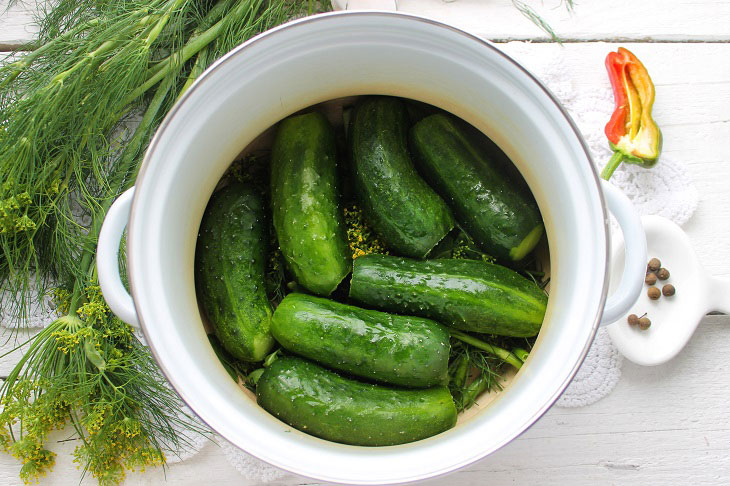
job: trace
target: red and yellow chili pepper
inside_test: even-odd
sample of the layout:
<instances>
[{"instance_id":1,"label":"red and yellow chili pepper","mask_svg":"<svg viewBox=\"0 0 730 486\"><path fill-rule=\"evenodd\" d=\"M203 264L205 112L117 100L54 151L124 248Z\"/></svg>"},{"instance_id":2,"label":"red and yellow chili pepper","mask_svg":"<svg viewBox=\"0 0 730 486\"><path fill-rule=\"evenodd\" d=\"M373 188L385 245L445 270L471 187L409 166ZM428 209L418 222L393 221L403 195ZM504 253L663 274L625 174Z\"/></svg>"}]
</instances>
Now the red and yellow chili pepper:
<instances>
[{"instance_id":1,"label":"red and yellow chili pepper","mask_svg":"<svg viewBox=\"0 0 730 486\"><path fill-rule=\"evenodd\" d=\"M614 154L602 171L601 177L608 180L619 165L624 161L649 168L656 163L661 151L662 139L661 132L651 114L655 96L654 85L646 69L639 59L627 49L620 47L617 52L612 52L607 55L605 63L613 90L616 108L605 128L605 132Z\"/></svg>"}]
</instances>

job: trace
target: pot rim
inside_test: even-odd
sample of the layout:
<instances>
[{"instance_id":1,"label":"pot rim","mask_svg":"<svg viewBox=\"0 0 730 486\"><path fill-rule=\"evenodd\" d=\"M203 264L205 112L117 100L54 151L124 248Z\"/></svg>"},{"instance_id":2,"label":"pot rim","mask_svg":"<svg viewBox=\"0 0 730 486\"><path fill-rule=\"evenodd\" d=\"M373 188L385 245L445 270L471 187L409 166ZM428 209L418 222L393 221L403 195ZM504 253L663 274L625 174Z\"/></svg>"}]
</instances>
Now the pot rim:
<instances>
[{"instance_id":1,"label":"pot rim","mask_svg":"<svg viewBox=\"0 0 730 486\"><path fill-rule=\"evenodd\" d=\"M334 17L347 16L370 17L399 17L444 28L479 43L514 66L540 89L559 111L572 130L584 153L596 186L605 230L605 243L604 276L599 303L588 338L577 360L568 375L548 400L518 427L519 432L512 437L497 442L488 448L439 470L419 474L389 482L389 484L401 484L443 476L478 461L500 449L524 433L548 411L574 378L584 360L597 333L608 294L609 282L610 247L609 243L610 231L607 206L600 179L589 149L575 122L553 93L541 81L514 59L487 40L448 24L418 15L393 11L364 10L328 12L294 20L268 30L244 42L223 56L206 69L173 106L160 124L148 146L135 182L137 189L134 193L127 230L127 240L131 241L139 208L137 203L146 171L151 164L151 160L163 134L180 108L207 80L211 75L223 67L232 57L240 55L250 47L280 32L295 28L302 24L316 23ZM149 349L166 379L198 419L224 438L238 447L227 432L213 429L194 409L178 390L178 384L171 378L172 374L159 355L149 336L143 313L137 303L137 299L133 299L141 330L149 343ZM322 474L314 475L263 458L247 450L245 452L273 466L292 473L321 480L344 484L342 479ZM133 271L135 258L131 251L127 255L129 273L128 277L130 292L133 297L137 293ZM364 479L360 481L347 480L353 484L374 484L372 480Z\"/></svg>"}]
</instances>

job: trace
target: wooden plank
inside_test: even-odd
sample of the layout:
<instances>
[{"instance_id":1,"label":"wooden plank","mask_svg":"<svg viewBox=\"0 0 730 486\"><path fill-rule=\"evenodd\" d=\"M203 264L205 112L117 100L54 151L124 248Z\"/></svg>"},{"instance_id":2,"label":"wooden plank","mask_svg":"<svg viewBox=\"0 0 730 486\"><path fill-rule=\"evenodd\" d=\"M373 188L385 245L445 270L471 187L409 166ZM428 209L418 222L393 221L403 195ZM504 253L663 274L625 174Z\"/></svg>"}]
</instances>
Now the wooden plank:
<instances>
[{"instance_id":1,"label":"wooden plank","mask_svg":"<svg viewBox=\"0 0 730 486\"><path fill-rule=\"evenodd\" d=\"M494 455L458 473L425 483L434 485L529 484L681 484L727 484L730 480L730 408L730 365L722 358L730 352L730 317L710 316L703 321L687 348L676 359L656 368L643 368L625 362L622 379L612 394L590 407L575 409L553 409L524 435ZM646 63L656 81L658 95L655 114L665 134L665 154L685 162L701 194L700 207L685 228L705 265L715 274L730 276L730 220L726 210L730 205L730 191L726 188L730 175L730 67L730 44L624 44ZM608 89L602 59L616 44L573 44L563 47L547 44L509 43L500 47L535 71L560 55L564 72L578 89ZM163 478L174 485L198 485L203 477L220 485L261 484L246 481L228 464L220 450L211 444L191 460L171 467L164 476L160 469L130 476L126 484L161 484ZM53 444L58 454L56 471L41 484L78 485L79 473L71 459L74 442ZM9 456L0 453L0 484L18 485L19 464ZM289 485L317 483L289 475L275 484ZM20 354L0 359L0 377L4 375ZM97 484L92 479L82 484ZM53 440L66 438L62 433Z\"/></svg>"},{"instance_id":2,"label":"wooden plank","mask_svg":"<svg viewBox=\"0 0 730 486\"><path fill-rule=\"evenodd\" d=\"M543 3L534 1L524 2L533 7L543 19L547 21L558 35L567 41L619 40L624 41L730 41L730 3L707 0L690 0L679 2L671 2L671 7L660 0L641 1L623 0L583 2L577 1L572 14L563 7L564 1L550 0ZM480 0L457 0L453 2L444 2L440 0L400 0L398 4L399 10L435 18L489 39L512 40L547 40L548 36L516 10L510 0L498 0L487 2Z\"/></svg>"},{"instance_id":3,"label":"wooden plank","mask_svg":"<svg viewBox=\"0 0 730 486\"><path fill-rule=\"evenodd\" d=\"M7 376L31 344L27 342L29 338L37 333L39 329L29 330L22 330L12 331L0 327L0 356L4 356L0 360L0 379Z\"/></svg>"},{"instance_id":4,"label":"wooden plank","mask_svg":"<svg viewBox=\"0 0 730 486\"><path fill-rule=\"evenodd\" d=\"M730 2L718 0L684 0L680 2L672 2L670 7L662 0L625 0L577 2L573 14L569 13L561 4L561 0L548 0L543 3L536 0L526 0L554 29L566 41L620 40L625 41L673 41L714 42L730 40ZM397 5L398 10L437 19L485 37L496 40L520 40L547 41L549 37L513 7L512 0L456 0L452 1L436 0L398 0ZM34 1L20 2L6 11L8 0L0 0L0 50L12 49L32 39L36 30L30 26ZM383 0L372 0L372 7L383 6ZM366 0L355 2L358 7L371 3ZM344 6L347 0L338 0Z\"/></svg>"},{"instance_id":5,"label":"wooden plank","mask_svg":"<svg viewBox=\"0 0 730 486\"><path fill-rule=\"evenodd\" d=\"M730 238L730 217L724 208L730 207L730 192L727 185L730 174L730 63L722 61L730 56L730 44L634 44L590 43L572 44L562 47L552 44L535 44L514 42L498 45L506 52L535 72L544 72L544 64L559 61L566 76L578 90L610 90L603 64L605 54L621 45L632 50L647 66L656 84L657 96L654 113L664 135L663 155L685 164L700 194L699 206L685 228L702 262L713 275L730 276L730 259L721 257L727 255ZM661 170L661 158L659 164L653 170Z\"/></svg>"},{"instance_id":6,"label":"wooden plank","mask_svg":"<svg viewBox=\"0 0 730 486\"><path fill-rule=\"evenodd\" d=\"M642 367L628 363L624 364L623 377L612 394L591 406L573 409L553 408L525 434L492 455L465 469L444 477L421 483L434 486L466 486L488 484L580 485L587 484L684 484L707 485L726 484L730 478L730 410L726 405L730 393L730 364L718 358L730 351L730 316L707 316L687 347L676 359L657 367ZM265 483L245 480L227 461L219 448L211 443L190 460L170 466L165 475L159 468L140 474L130 474L126 485L152 485L165 483L173 486L198 485L202 478L221 486L260 485ZM74 442L53 443L52 449L58 453L56 469L42 484L69 486L78 484L79 473L71 459ZM0 484L20 485L17 475L20 466L8 455L0 454ZM302 477L288 475L274 484L285 486L322 484ZM52 441L66 439L66 435L62 432L54 435ZM88 479L80 484L96 484Z\"/></svg>"},{"instance_id":7,"label":"wooden plank","mask_svg":"<svg viewBox=\"0 0 730 486\"><path fill-rule=\"evenodd\" d=\"M551 25L555 32L566 41L620 40L625 41L730 41L730 2L711 0L686 0L669 4L660 0L623 0L583 2L576 1L572 14L564 7L565 1L553 0L542 2L528 0L524 3L533 7L536 12ZM511 0L452 0L397 0L397 10L440 20L489 39L502 40L549 40L548 36L515 8ZM367 0L354 2L359 9L368 4Z\"/></svg>"},{"instance_id":8,"label":"wooden plank","mask_svg":"<svg viewBox=\"0 0 730 486\"><path fill-rule=\"evenodd\" d=\"M8 6L11 2L8 0L0 0L0 51L7 51L16 49L22 45L32 40L37 32L37 28L33 24L33 6L36 2L13 2L12 6Z\"/></svg>"}]
</instances>

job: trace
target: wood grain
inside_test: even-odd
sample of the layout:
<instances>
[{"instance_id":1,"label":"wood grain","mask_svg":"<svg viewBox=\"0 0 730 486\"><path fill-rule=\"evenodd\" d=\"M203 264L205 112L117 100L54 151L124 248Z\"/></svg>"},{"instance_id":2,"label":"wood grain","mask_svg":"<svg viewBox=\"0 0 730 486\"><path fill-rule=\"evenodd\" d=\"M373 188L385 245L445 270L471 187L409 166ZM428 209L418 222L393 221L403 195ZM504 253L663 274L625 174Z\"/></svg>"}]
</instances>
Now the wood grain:
<instances>
[{"instance_id":1,"label":"wood grain","mask_svg":"<svg viewBox=\"0 0 730 486\"><path fill-rule=\"evenodd\" d=\"M603 55L617 44L586 41L635 40L637 44L625 44L647 64L657 85L656 117L665 135L664 153L684 162L701 194L699 209L685 227L703 263L716 275L730 276L730 190L730 62L730 2L718 0L644 0L580 1L571 17L555 1L532 2L565 40L579 41L561 46L541 43L547 37L514 10L509 0L398 0L399 10L435 17L492 39L533 41L501 44L503 49L530 68L561 52L567 75L580 85L605 86ZM688 345L677 358L659 367L645 368L625 362L621 381L611 395L588 407L573 409L553 408L525 434L491 456L457 473L422 483L428 485L538 484L543 485L624 484L683 484L706 485L730 484L730 365L726 357L730 352L730 316L706 316ZM126 485L197 485L204 481L220 485L261 484L241 477L225 459L219 447L211 444L191 460L171 466L166 473L159 469L129 476ZM18 5L6 11L7 0L0 1L0 50L8 50L32 39L31 10ZM58 452L56 470L41 485L78 485L80 474L71 458L76 442L57 442L68 437L66 430L54 434L52 448ZM0 453L0 485L19 485L19 464L8 455ZM315 481L290 475L272 484L291 485L319 484ZM0 377L5 376L21 353L16 353L0 359ZM0 355L12 347L7 343L0 345ZM97 484L89 477L80 484Z\"/></svg>"},{"instance_id":2,"label":"wood grain","mask_svg":"<svg viewBox=\"0 0 730 486\"><path fill-rule=\"evenodd\" d=\"M572 14L564 6L565 2L559 0L529 1L525 4L532 5L539 15L546 20L562 39L569 42L576 41L616 40L625 41L697 41L730 41L730 2L703 0L691 0L664 2L660 0L648 0L576 1ZM396 0L397 10L436 19L493 40L520 40L543 41L550 39L547 35L515 9L511 0ZM370 2L365 0L356 2L357 7L361 8Z\"/></svg>"},{"instance_id":3,"label":"wood grain","mask_svg":"<svg viewBox=\"0 0 730 486\"><path fill-rule=\"evenodd\" d=\"M730 2L719 0L687 0L666 2L662 0L613 0L609 2L597 0L578 1L572 14L561 5L561 0L526 0L550 25L564 41L623 41L724 42L730 40ZM547 41L549 37L513 7L511 0L397 0L397 10L437 19L490 39L504 41L514 40ZM33 0L22 2L5 12L8 0L0 0L0 49L8 50L31 40L36 30L31 25ZM370 3L373 8L383 4L382 0L361 0L352 3L359 8Z\"/></svg>"},{"instance_id":4,"label":"wood grain","mask_svg":"<svg viewBox=\"0 0 730 486\"><path fill-rule=\"evenodd\" d=\"M614 484L658 485L677 484L710 485L727 484L730 479L730 412L727 401L730 396L730 364L724 357L730 348L730 316L707 316L688 345L677 358L664 365L648 368L625 362L621 380L612 394L591 406L574 409L553 408L525 434L492 455L465 469L448 476L420 483L431 486L464 486L490 484L528 484L551 485ZM223 486L263 484L245 480L230 466L217 445L209 444L195 457L183 463L171 465L165 474L160 469L130 475L126 483L130 485L180 485L199 485L201 480ZM71 486L79 484L79 476L70 458L75 442L55 442L51 448L58 453L56 471L40 484ZM0 454L0 485L21 485L17 477L19 466L10 456ZM307 485L320 483L288 474L277 485ZM67 438L62 431L52 437L57 441ZM95 482L87 480L80 483L91 485Z\"/></svg>"},{"instance_id":5,"label":"wood grain","mask_svg":"<svg viewBox=\"0 0 730 486\"><path fill-rule=\"evenodd\" d=\"M0 51L8 51L16 49L22 45L34 39L37 29L33 24L33 15L35 2L15 2L10 6L10 0L0 0Z\"/></svg>"},{"instance_id":6,"label":"wood grain","mask_svg":"<svg viewBox=\"0 0 730 486\"><path fill-rule=\"evenodd\" d=\"M0 357L0 378L7 377L17 361L21 358L24 352L29 348L30 344L26 341L39 330L21 330L13 331L0 327Z\"/></svg>"}]
</instances>

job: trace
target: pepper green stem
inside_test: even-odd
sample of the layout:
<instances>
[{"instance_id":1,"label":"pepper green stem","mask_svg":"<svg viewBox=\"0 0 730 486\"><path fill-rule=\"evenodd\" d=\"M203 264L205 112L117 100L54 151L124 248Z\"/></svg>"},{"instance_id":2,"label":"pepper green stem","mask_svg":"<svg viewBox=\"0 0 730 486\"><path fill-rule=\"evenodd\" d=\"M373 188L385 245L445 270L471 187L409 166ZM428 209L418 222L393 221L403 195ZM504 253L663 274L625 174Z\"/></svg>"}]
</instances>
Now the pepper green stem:
<instances>
[{"instance_id":1,"label":"pepper green stem","mask_svg":"<svg viewBox=\"0 0 730 486\"><path fill-rule=\"evenodd\" d=\"M507 350L493 345L479 339L473 336L457 330L450 329L449 331L452 337L489 353L497 357L506 363L510 364L517 369L521 368L523 363L519 358Z\"/></svg>"},{"instance_id":2,"label":"pepper green stem","mask_svg":"<svg viewBox=\"0 0 730 486\"><path fill-rule=\"evenodd\" d=\"M601 173L601 178L608 181L618 167L624 160L624 155L619 151L614 151L612 156L606 165L603 169Z\"/></svg>"}]
</instances>

